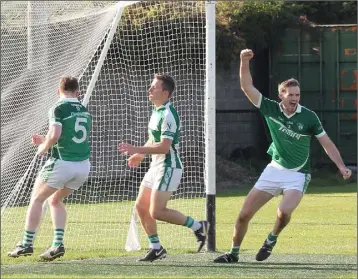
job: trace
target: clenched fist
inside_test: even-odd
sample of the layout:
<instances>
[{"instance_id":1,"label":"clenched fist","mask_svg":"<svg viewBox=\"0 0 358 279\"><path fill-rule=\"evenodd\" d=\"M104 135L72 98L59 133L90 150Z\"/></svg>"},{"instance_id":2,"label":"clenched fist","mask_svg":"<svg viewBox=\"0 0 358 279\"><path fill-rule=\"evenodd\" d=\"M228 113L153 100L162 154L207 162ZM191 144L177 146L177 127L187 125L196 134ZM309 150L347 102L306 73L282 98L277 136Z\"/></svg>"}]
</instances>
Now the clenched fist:
<instances>
[{"instance_id":1,"label":"clenched fist","mask_svg":"<svg viewBox=\"0 0 358 279\"><path fill-rule=\"evenodd\" d=\"M32 136L32 144L37 145L37 146L41 144L45 141L45 137L42 135L35 134L33 135Z\"/></svg>"},{"instance_id":2,"label":"clenched fist","mask_svg":"<svg viewBox=\"0 0 358 279\"><path fill-rule=\"evenodd\" d=\"M343 177L343 179L347 180L348 179L349 179L352 174L352 171L346 167L341 168L339 169Z\"/></svg>"},{"instance_id":3,"label":"clenched fist","mask_svg":"<svg viewBox=\"0 0 358 279\"><path fill-rule=\"evenodd\" d=\"M242 61L248 61L252 59L254 55L251 49L245 49L241 51L240 57Z\"/></svg>"}]
</instances>

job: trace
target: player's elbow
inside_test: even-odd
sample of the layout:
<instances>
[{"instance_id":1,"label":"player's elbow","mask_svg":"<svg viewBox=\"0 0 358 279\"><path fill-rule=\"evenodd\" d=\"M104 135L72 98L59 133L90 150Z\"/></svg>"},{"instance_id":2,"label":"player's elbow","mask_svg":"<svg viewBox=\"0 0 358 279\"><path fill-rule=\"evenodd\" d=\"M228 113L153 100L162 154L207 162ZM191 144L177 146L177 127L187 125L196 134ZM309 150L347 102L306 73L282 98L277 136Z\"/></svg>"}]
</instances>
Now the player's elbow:
<instances>
[{"instance_id":1,"label":"player's elbow","mask_svg":"<svg viewBox=\"0 0 358 279\"><path fill-rule=\"evenodd\" d=\"M243 91L248 90L248 89L252 83L242 80L240 80L240 86Z\"/></svg>"},{"instance_id":2,"label":"player's elbow","mask_svg":"<svg viewBox=\"0 0 358 279\"><path fill-rule=\"evenodd\" d=\"M326 152L327 153L333 149L335 149L335 145L334 144L330 139L328 136L325 135L323 136L322 137L318 139L321 145Z\"/></svg>"},{"instance_id":3,"label":"player's elbow","mask_svg":"<svg viewBox=\"0 0 358 279\"><path fill-rule=\"evenodd\" d=\"M60 133L55 133L50 136L50 141L51 143L55 143L58 142L59 139L61 135Z\"/></svg>"},{"instance_id":4,"label":"player's elbow","mask_svg":"<svg viewBox=\"0 0 358 279\"><path fill-rule=\"evenodd\" d=\"M49 136L49 140L53 143L56 143L59 139L62 133L62 126L58 125L53 125L51 128Z\"/></svg>"},{"instance_id":5,"label":"player's elbow","mask_svg":"<svg viewBox=\"0 0 358 279\"><path fill-rule=\"evenodd\" d=\"M160 152L161 154L165 154L169 153L170 149L170 146L167 146L165 145L161 147Z\"/></svg>"},{"instance_id":6,"label":"player's elbow","mask_svg":"<svg viewBox=\"0 0 358 279\"><path fill-rule=\"evenodd\" d=\"M247 85L245 86L241 86L241 88L244 93L250 100L255 99L256 94L255 91L254 87L251 85Z\"/></svg>"},{"instance_id":7,"label":"player's elbow","mask_svg":"<svg viewBox=\"0 0 358 279\"><path fill-rule=\"evenodd\" d=\"M250 79L245 78L241 78L240 81L240 85L241 89L245 92L245 91L249 91L253 86L252 80Z\"/></svg>"},{"instance_id":8,"label":"player's elbow","mask_svg":"<svg viewBox=\"0 0 358 279\"><path fill-rule=\"evenodd\" d=\"M171 141L166 139L162 141L160 145L160 154L165 154L169 153L171 144Z\"/></svg>"},{"instance_id":9,"label":"player's elbow","mask_svg":"<svg viewBox=\"0 0 358 279\"><path fill-rule=\"evenodd\" d=\"M246 93L247 89L247 85L246 87L242 82L240 87L243 92Z\"/></svg>"},{"instance_id":10,"label":"player's elbow","mask_svg":"<svg viewBox=\"0 0 358 279\"><path fill-rule=\"evenodd\" d=\"M333 142L330 142L326 144L323 147L324 151L325 149L326 155L327 153L330 157L331 154L335 154L335 153L339 152L337 148Z\"/></svg>"}]
</instances>

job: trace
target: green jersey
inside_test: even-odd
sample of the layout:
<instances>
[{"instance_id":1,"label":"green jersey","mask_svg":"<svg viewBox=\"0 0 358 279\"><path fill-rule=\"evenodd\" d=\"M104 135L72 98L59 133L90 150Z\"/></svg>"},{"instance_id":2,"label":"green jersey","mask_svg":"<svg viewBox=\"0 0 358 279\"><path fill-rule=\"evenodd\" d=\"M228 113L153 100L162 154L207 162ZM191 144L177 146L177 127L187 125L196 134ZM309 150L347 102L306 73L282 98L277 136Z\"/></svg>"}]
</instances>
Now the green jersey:
<instances>
[{"instance_id":1,"label":"green jersey","mask_svg":"<svg viewBox=\"0 0 358 279\"><path fill-rule=\"evenodd\" d=\"M62 126L62 133L57 143L51 147L51 157L67 161L82 161L88 159L90 156L90 148L89 139L91 128L91 116L85 107L75 98L61 98L49 111L49 121L50 125L54 124Z\"/></svg>"},{"instance_id":2,"label":"green jersey","mask_svg":"<svg viewBox=\"0 0 358 279\"><path fill-rule=\"evenodd\" d=\"M318 138L324 135L325 132L317 115L312 111L298 104L297 108L295 113L289 116L284 113L279 103L264 97L261 95L258 106L266 121L273 141L269 147L268 152L271 156L273 161L287 169L304 173L310 173L310 149L311 137L314 136Z\"/></svg>"},{"instance_id":3,"label":"green jersey","mask_svg":"<svg viewBox=\"0 0 358 279\"><path fill-rule=\"evenodd\" d=\"M153 109L152 113L148 127L149 139L150 144L161 142L164 137L173 141L167 154L152 154L152 166L161 166L182 169L182 164L179 155L179 140L180 122L178 114L174 107L169 103L171 102L167 102L158 108Z\"/></svg>"}]
</instances>

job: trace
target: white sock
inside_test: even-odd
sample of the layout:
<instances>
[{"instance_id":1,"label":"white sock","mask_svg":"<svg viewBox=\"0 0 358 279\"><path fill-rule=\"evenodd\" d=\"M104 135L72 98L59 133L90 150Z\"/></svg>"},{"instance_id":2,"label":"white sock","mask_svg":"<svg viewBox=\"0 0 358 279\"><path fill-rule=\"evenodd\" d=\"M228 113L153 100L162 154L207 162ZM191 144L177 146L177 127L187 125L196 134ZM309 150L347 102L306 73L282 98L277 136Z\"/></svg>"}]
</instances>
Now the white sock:
<instances>
[{"instance_id":1,"label":"white sock","mask_svg":"<svg viewBox=\"0 0 358 279\"><path fill-rule=\"evenodd\" d=\"M152 249L160 249L161 245L161 243L159 242L157 243L150 243L149 247Z\"/></svg>"},{"instance_id":2,"label":"white sock","mask_svg":"<svg viewBox=\"0 0 358 279\"><path fill-rule=\"evenodd\" d=\"M194 221L193 226L192 224L191 228L193 231L194 232L200 229L202 225L198 221Z\"/></svg>"}]
</instances>

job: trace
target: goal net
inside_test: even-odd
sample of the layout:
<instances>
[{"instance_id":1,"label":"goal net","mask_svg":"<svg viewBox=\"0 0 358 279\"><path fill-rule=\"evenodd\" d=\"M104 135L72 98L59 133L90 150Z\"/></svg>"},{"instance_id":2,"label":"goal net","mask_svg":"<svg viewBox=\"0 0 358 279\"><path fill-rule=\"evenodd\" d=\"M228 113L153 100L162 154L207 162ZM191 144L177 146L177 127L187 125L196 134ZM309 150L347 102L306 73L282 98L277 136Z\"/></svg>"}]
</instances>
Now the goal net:
<instances>
[{"instance_id":1,"label":"goal net","mask_svg":"<svg viewBox=\"0 0 358 279\"><path fill-rule=\"evenodd\" d=\"M81 95L79 100L84 100L93 118L92 134L90 139L92 149L90 177L85 185L65 200L68 216L65 238L66 248L77 251L107 251L124 249L135 201L141 181L149 165L150 157L146 159L139 169L130 169L127 165L128 156L119 154L117 147L120 141L142 146L147 140L147 127L152 108L147 96L147 90L155 73L166 73L174 77L177 87L171 100L181 118L180 151L185 169L182 182L170 201L169 206L197 219L205 219L205 190L204 181L205 153L204 108L206 55L205 36L205 2L199 1L119 1L1 1L1 8L1 163L1 242L2 252L12 249L22 237L26 212L37 173L47 158L35 157L36 149L31 143L31 134L46 134L48 127L47 111L57 100L56 90L61 76L71 75L79 78ZM196 244L195 238L189 229L158 222L158 234L164 246L174 249L194 249ZM44 210L44 217L34 243L38 252L51 244L53 234L49 210ZM137 220L141 247L147 247L147 240Z\"/></svg>"}]
</instances>

